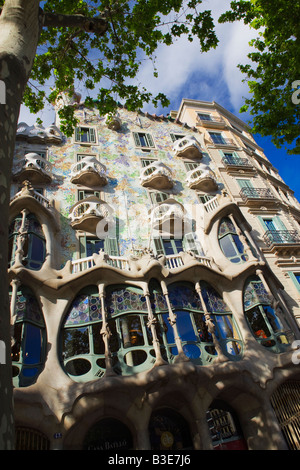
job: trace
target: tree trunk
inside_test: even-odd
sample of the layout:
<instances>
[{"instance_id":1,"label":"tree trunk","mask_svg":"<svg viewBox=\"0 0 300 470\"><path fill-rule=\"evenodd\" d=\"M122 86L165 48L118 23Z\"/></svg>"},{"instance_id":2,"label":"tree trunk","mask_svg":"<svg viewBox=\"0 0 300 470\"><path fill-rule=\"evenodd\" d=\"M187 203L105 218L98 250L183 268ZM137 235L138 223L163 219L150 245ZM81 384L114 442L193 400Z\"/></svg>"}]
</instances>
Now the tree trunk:
<instances>
[{"instance_id":1,"label":"tree trunk","mask_svg":"<svg viewBox=\"0 0 300 470\"><path fill-rule=\"evenodd\" d=\"M21 103L26 84L31 70L36 52L40 29L39 12L39 0L6 0L0 18L0 83L2 92L0 106L0 253L0 384L0 450L14 449L14 428L11 355L10 321L7 270L8 260L8 226L10 191L10 182L16 131ZM3 351L5 351L5 356L3 361Z\"/></svg>"}]
</instances>

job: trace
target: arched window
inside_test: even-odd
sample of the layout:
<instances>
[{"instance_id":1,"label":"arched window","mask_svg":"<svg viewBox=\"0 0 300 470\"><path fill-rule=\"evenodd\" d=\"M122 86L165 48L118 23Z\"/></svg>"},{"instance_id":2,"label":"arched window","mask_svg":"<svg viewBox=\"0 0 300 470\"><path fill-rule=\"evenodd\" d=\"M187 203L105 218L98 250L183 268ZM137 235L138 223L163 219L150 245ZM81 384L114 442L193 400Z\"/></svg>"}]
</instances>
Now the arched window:
<instances>
[{"instance_id":1,"label":"arched window","mask_svg":"<svg viewBox=\"0 0 300 470\"><path fill-rule=\"evenodd\" d=\"M129 286L115 286L108 289L106 295L106 303L108 323L112 334L110 338L110 351L112 355L114 370L121 375L129 375L149 369L154 365L155 359L155 353L153 348L151 331L148 325L148 310L145 296L140 288Z\"/></svg>"},{"instance_id":2,"label":"arched window","mask_svg":"<svg viewBox=\"0 0 300 470\"><path fill-rule=\"evenodd\" d=\"M242 352L242 343L232 314L229 308L222 298L214 288L204 281L201 281L201 290L204 302L212 320L214 323L216 336L224 353L229 357L238 359Z\"/></svg>"},{"instance_id":3,"label":"arched window","mask_svg":"<svg viewBox=\"0 0 300 470\"><path fill-rule=\"evenodd\" d=\"M221 400L214 400L206 414L207 421L212 441L214 450L247 450L247 445L243 435L237 415L231 407Z\"/></svg>"},{"instance_id":4,"label":"arched window","mask_svg":"<svg viewBox=\"0 0 300 470\"><path fill-rule=\"evenodd\" d=\"M248 256L245 252L244 246L240 240L233 223L228 217L224 217L226 218L222 218L219 226L218 235L219 244L224 255L233 263L242 263L248 260Z\"/></svg>"},{"instance_id":5,"label":"arched window","mask_svg":"<svg viewBox=\"0 0 300 470\"><path fill-rule=\"evenodd\" d=\"M162 450L166 451L177 450L184 450L193 449L193 443L188 424L180 414L169 408L165 408L153 412L149 424L149 434L151 446L151 450Z\"/></svg>"},{"instance_id":6,"label":"arched window","mask_svg":"<svg viewBox=\"0 0 300 470\"><path fill-rule=\"evenodd\" d=\"M41 225L34 214L30 213L31 214L20 214L14 219L9 228L9 268L15 263L15 257L17 249L21 247L23 254L22 262L24 266L30 269L36 270L40 269L45 260L46 250L46 244L44 234ZM18 244L19 237L22 237L22 242ZM21 229L22 235L20 232Z\"/></svg>"},{"instance_id":7,"label":"arched window","mask_svg":"<svg viewBox=\"0 0 300 470\"><path fill-rule=\"evenodd\" d=\"M15 437L16 442L15 449L18 450L50 450L50 443L49 439L45 435L38 431L34 429L18 426L16 426L16 439Z\"/></svg>"},{"instance_id":8,"label":"arched window","mask_svg":"<svg viewBox=\"0 0 300 470\"><path fill-rule=\"evenodd\" d=\"M247 280L244 289L244 310L247 321L254 336L259 343L275 352L281 352L285 351L288 344L289 343L280 319L273 308L271 300L262 282L258 276L253 276Z\"/></svg>"},{"instance_id":9,"label":"arched window","mask_svg":"<svg viewBox=\"0 0 300 470\"><path fill-rule=\"evenodd\" d=\"M46 334L45 325L41 309L36 299L30 289L22 285L17 292L14 320L14 331L13 335L14 341L12 347L13 382L15 387L21 387L30 385L35 382L43 367L45 356Z\"/></svg>"},{"instance_id":10,"label":"arched window","mask_svg":"<svg viewBox=\"0 0 300 470\"><path fill-rule=\"evenodd\" d=\"M193 284L185 283L176 283L168 286L168 291L170 302L176 316L176 322L183 350L186 356L195 363L204 364L211 362L216 353L213 343L212 337L208 330L205 320L204 311L199 297L196 292ZM168 344L174 355L178 354L173 335L172 339L173 343Z\"/></svg>"},{"instance_id":11,"label":"arched window","mask_svg":"<svg viewBox=\"0 0 300 470\"><path fill-rule=\"evenodd\" d=\"M69 376L78 381L88 381L104 375L105 371L105 349L103 340L100 332L102 327L102 316L101 305L97 287L94 286L86 288L78 294L72 303L67 314L63 327L61 344L64 367Z\"/></svg>"},{"instance_id":12,"label":"arched window","mask_svg":"<svg viewBox=\"0 0 300 470\"><path fill-rule=\"evenodd\" d=\"M113 418L105 418L93 425L86 434L83 445L83 450L95 450L115 452L133 449L133 441L131 432L125 424L118 420Z\"/></svg>"}]
</instances>

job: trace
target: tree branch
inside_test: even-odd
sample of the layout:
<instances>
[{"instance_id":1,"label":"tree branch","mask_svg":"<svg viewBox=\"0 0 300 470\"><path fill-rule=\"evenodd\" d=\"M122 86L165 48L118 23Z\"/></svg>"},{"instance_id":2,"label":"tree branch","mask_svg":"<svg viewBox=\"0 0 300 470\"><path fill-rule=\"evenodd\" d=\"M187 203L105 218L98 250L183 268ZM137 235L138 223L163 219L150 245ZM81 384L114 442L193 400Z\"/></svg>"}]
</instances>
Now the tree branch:
<instances>
[{"instance_id":1,"label":"tree branch","mask_svg":"<svg viewBox=\"0 0 300 470\"><path fill-rule=\"evenodd\" d=\"M108 28L108 24L106 20L101 17L97 17L91 18L80 14L70 15L65 15L54 13L46 12L42 13L43 26L48 27L69 27L80 28L80 29L90 33L93 33L99 36L103 36L106 32Z\"/></svg>"}]
</instances>

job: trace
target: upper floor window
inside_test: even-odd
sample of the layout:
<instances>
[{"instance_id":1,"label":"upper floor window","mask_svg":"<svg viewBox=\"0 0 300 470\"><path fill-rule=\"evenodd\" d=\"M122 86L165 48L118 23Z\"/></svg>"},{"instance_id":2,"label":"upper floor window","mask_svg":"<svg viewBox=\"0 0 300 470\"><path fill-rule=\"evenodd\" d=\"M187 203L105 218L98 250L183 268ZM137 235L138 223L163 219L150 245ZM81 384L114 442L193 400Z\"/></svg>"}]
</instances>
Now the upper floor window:
<instances>
[{"instance_id":1,"label":"upper floor window","mask_svg":"<svg viewBox=\"0 0 300 470\"><path fill-rule=\"evenodd\" d=\"M87 143L96 143L96 135L95 130L94 128L86 127L77 127L75 130L75 140L76 142Z\"/></svg>"},{"instance_id":2,"label":"upper floor window","mask_svg":"<svg viewBox=\"0 0 300 470\"><path fill-rule=\"evenodd\" d=\"M226 140L225 139L222 135L221 133L215 132L210 132L209 134L214 144L226 144Z\"/></svg>"},{"instance_id":3,"label":"upper floor window","mask_svg":"<svg viewBox=\"0 0 300 470\"><path fill-rule=\"evenodd\" d=\"M22 253L22 264L26 267L30 269L36 270L40 269L45 260L46 252L46 243L42 227L34 214L23 212L24 215L20 214L14 219L9 228L9 265L11 266L14 264L17 251Z\"/></svg>"},{"instance_id":4,"label":"upper floor window","mask_svg":"<svg viewBox=\"0 0 300 470\"><path fill-rule=\"evenodd\" d=\"M142 132L133 132L134 141L136 146L142 148L155 148L154 142L152 137L151 134Z\"/></svg>"},{"instance_id":5,"label":"upper floor window","mask_svg":"<svg viewBox=\"0 0 300 470\"><path fill-rule=\"evenodd\" d=\"M155 191L157 192L151 191L149 194L152 204L158 204L168 199L169 197L170 196L166 193Z\"/></svg>"},{"instance_id":6,"label":"upper floor window","mask_svg":"<svg viewBox=\"0 0 300 470\"><path fill-rule=\"evenodd\" d=\"M197 113L197 115L200 120L207 121L211 121L212 119L210 114L201 113Z\"/></svg>"},{"instance_id":7,"label":"upper floor window","mask_svg":"<svg viewBox=\"0 0 300 470\"><path fill-rule=\"evenodd\" d=\"M185 137L185 134L182 134L170 133L171 138L174 143L177 140L179 140Z\"/></svg>"},{"instance_id":8,"label":"upper floor window","mask_svg":"<svg viewBox=\"0 0 300 470\"><path fill-rule=\"evenodd\" d=\"M227 217L222 219L219 226L218 237L220 246L225 256L233 263L241 263L247 261L248 257L246 253L245 254L245 249L236 232L234 225L230 219Z\"/></svg>"},{"instance_id":9,"label":"upper floor window","mask_svg":"<svg viewBox=\"0 0 300 470\"><path fill-rule=\"evenodd\" d=\"M15 386L25 386L30 385L35 382L37 377L41 371L43 366L46 341L46 334L45 325L42 312L38 303L31 290L25 286L21 286L17 292L14 316L15 320L13 333L14 341L12 347L13 381Z\"/></svg>"},{"instance_id":10,"label":"upper floor window","mask_svg":"<svg viewBox=\"0 0 300 470\"><path fill-rule=\"evenodd\" d=\"M83 258L92 256L94 254L98 254L101 249L103 251L109 255L114 256L118 256L119 254L118 240L115 238L106 238L102 239L93 237L85 236L80 236L80 257Z\"/></svg>"}]
</instances>

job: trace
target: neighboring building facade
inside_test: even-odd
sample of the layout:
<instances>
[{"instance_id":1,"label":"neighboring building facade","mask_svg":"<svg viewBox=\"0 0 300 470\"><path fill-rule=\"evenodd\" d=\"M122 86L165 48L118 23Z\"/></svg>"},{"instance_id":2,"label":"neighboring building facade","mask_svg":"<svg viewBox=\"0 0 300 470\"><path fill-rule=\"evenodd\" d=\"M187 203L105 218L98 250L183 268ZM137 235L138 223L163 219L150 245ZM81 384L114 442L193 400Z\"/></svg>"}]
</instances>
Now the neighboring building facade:
<instances>
[{"instance_id":1,"label":"neighboring building facade","mask_svg":"<svg viewBox=\"0 0 300 470\"><path fill-rule=\"evenodd\" d=\"M120 108L117 116L102 117L94 110L85 108L75 93L72 102L80 122L72 138L65 138L59 130L59 122L46 129L21 123L18 128L13 176L9 238L9 276L11 285L12 349L17 448L84 449L120 450L125 449L300 449L300 378L297 347L300 336L300 205L240 120L216 103L183 100L179 110L166 117L133 112Z\"/></svg>"}]
</instances>

